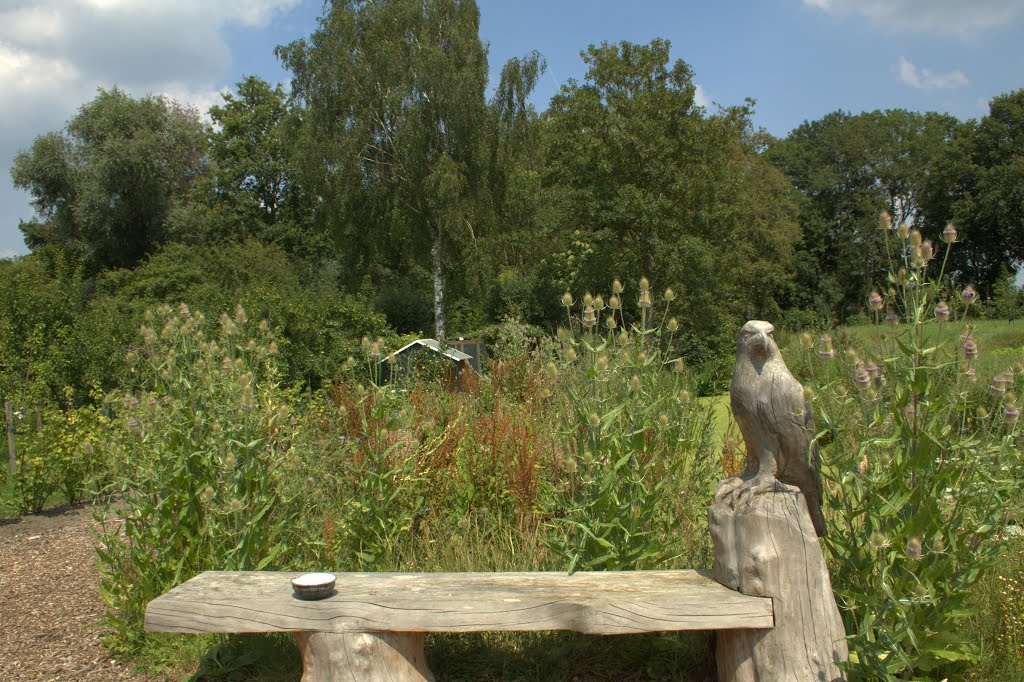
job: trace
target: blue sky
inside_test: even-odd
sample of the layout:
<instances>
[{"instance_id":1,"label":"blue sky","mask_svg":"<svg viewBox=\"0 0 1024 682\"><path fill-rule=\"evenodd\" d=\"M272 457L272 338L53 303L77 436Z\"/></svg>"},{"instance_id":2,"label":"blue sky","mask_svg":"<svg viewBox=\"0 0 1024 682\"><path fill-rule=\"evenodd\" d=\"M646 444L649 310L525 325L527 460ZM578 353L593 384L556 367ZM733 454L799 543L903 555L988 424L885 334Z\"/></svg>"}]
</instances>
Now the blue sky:
<instances>
[{"instance_id":1,"label":"blue sky","mask_svg":"<svg viewBox=\"0 0 1024 682\"><path fill-rule=\"evenodd\" d=\"M725 0L718 2L651 0L480 0L482 38L489 43L492 81L508 58L536 49L544 55L550 68L535 92L534 103L540 110L568 78L582 79L584 69L578 53L590 43L670 39L674 56L690 63L706 104L740 104L746 96L757 100L755 123L780 137L802 123L839 109L855 112L891 108L944 111L965 119L985 115L989 98L1024 86L1024 0ZM29 147L35 135L58 128L101 87L119 86L135 94L162 93L205 109L220 99L218 93L252 72L273 82L289 80L273 56L273 47L310 34L323 7L321 0L1 0L0 7L0 162L5 172L0 188L0 256L26 252L17 222L32 215L27 194L12 188L7 172L17 150Z\"/></svg>"}]
</instances>

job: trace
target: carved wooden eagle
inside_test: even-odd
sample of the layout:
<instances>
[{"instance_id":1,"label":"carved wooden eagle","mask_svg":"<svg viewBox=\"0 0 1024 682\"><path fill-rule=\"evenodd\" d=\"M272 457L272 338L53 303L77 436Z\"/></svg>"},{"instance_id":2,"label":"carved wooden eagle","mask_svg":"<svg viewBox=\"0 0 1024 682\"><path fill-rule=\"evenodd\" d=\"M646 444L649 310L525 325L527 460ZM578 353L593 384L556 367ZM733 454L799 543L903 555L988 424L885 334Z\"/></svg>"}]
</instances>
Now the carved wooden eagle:
<instances>
[{"instance_id":1,"label":"carved wooden eagle","mask_svg":"<svg viewBox=\"0 0 1024 682\"><path fill-rule=\"evenodd\" d=\"M742 494L756 494L774 489L776 481L797 486L804 495L813 525L819 537L825 533L825 526L821 508L822 490L820 452L813 441L815 430L812 409L805 399L803 387L790 373L772 336L775 327L763 321L748 321L738 335L736 362L730 390L732 411L746 444L747 468L737 485L728 487Z\"/></svg>"}]
</instances>

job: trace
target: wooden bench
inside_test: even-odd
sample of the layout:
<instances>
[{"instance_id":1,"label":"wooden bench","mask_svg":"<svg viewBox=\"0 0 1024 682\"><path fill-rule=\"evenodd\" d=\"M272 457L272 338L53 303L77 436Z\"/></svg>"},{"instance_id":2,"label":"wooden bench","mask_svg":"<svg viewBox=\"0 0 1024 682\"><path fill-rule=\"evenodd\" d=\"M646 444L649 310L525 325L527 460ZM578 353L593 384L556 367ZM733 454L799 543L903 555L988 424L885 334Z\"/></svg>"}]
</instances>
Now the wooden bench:
<instances>
[{"instance_id":1,"label":"wooden bench","mask_svg":"<svg viewBox=\"0 0 1024 682\"><path fill-rule=\"evenodd\" d=\"M566 630L599 635L689 630L773 628L773 599L744 595L715 582L706 571L679 570L671 571L552 573L338 573L335 594L319 601L303 601L293 596L290 580L300 574L275 572L205 572L149 603L144 624L149 631L242 633L290 631L295 634L303 659L303 682L434 680L424 658L423 647L425 632L531 631Z\"/></svg>"}]
</instances>

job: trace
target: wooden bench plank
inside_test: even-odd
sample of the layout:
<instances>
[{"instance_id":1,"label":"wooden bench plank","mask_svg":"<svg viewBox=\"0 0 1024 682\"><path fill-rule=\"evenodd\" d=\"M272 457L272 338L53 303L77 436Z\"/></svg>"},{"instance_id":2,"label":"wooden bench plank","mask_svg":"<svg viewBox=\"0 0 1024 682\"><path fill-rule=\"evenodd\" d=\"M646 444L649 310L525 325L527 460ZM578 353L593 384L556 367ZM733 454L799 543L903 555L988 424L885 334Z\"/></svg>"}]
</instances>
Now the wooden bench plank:
<instances>
[{"instance_id":1,"label":"wooden bench plank","mask_svg":"<svg viewBox=\"0 0 1024 682\"><path fill-rule=\"evenodd\" d=\"M276 572L205 572L149 603L145 621L146 630L170 632L410 632L453 632L567 630L591 634L621 634L642 632L773 627L772 599L744 595L723 586L701 571L671 571L613 572L447 573L337 573L336 594L319 601L302 601L293 596L290 580L300 574Z\"/></svg>"}]
</instances>

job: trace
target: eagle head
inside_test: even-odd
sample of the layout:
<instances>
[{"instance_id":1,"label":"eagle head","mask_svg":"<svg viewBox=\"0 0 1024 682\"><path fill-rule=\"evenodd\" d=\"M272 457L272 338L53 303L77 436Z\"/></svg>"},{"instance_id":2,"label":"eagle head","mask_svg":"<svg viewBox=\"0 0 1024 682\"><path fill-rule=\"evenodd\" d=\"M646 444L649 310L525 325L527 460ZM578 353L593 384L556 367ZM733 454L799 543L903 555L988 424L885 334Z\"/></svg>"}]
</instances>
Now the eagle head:
<instances>
[{"instance_id":1,"label":"eagle head","mask_svg":"<svg viewBox=\"0 0 1024 682\"><path fill-rule=\"evenodd\" d=\"M772 335L774 328L772 324L766 321L752 320L746 323L740 331L737 344L737 357L748 357L762 361L768 358L777 347Z\"/></svg>"}]
</instances>

